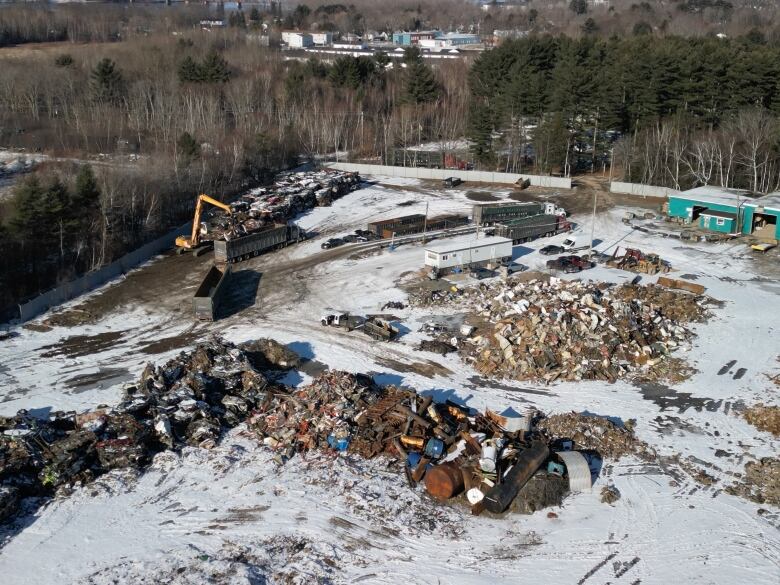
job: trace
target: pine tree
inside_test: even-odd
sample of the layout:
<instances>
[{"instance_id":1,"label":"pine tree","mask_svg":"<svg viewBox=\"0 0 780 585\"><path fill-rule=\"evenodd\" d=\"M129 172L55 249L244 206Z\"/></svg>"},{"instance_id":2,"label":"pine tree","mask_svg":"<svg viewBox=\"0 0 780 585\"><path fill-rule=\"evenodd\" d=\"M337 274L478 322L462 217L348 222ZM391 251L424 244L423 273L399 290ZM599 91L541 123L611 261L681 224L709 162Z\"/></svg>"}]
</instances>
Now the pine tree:
<instances>
[{"instance_id":1,"label":"pine tree","mask_svg":"<svg viewBox=\"0 0 780 585\"><path fill-rule=\"evenodd\" d=\"M206 56L201 66L202 76L204 81L212 83L225 83L230 80L231 74L228 63L216 49L212 49Z\"/></svg>"},{"instance_id":2,"label":"pine tree","mask_svg":"<svg viewBox=\"0 0 780 585\"><path fill-rule=\"evenodd\" d=\"M185 131L181 135L177 141L177 147L180 155L188 162L198 157L201 151L200 146L191 134Z\"/></svg>"},{"instance_id":3,"label":"pine tree","mask_svg":"<svg viewBox=\"0 0 780 585\"><path fill-rule=\"evenodd\" d=\"M199 82L203 81L203 72L201 67L192 57L188 55L181 62L178 69L178 77L181 83L194 82Z\"/></svg>"},{"instance_id":4,"label":"pine tree","mask_svg":"<svg viewBox=\"0 0 780 585\"><path fill-rule=\"evenodd\" d=\"M419 104L435 101L438 97L439 93L439 88L434 76L433 71L420 60L407 64L406 72L406 98L410 103Z\"/></svg>"},{"instance_id":5,"label":"pine tree","mask_svg":"<svg viewBox=\"0 0 780 585\"><path fill-rule=\"evenodd\" d=\"M488 164L494 161L494 154L492 150L492 132L493 128L492 123L491 114L487 106L481 103L473 102L470 108L467 129L467 136L471 142L470 149L476 160L482 164Z\"/></svg>"},{"instance_id":6,"label":"pine tree","mask_svg":"<svg viewBox=\"0 0 780 585\"><path fill-rule=\"evenodd\" d=\"M124 97L124 81L121 73L114 62L110 59L104 57L97 65L90 74L90 81L92 93L94 100L111 103L118 103Z\"/></svg>"},{"instance_id":7,"label":"pine tree","mask_svg":"<svg viewBox=\"0 0 780 585\"><path fill-rule=\"evenodd\" d=\"M258 24L260 21L260 14L257 8L258 7L253 7L250 12L249 19L250 23L254 25Z\"/></svg>"}]
</instances>

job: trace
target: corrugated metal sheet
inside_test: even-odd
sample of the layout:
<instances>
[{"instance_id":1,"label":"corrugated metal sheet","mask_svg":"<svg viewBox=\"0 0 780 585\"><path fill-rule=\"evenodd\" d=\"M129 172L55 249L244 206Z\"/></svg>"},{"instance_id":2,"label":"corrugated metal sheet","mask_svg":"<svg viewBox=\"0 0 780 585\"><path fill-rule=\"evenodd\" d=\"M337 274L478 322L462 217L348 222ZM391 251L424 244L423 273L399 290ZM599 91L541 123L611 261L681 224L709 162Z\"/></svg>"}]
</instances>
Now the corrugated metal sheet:
<instances>
[{"instance_id":1,"label":"corrugated metal sheet","mask_svg":"<svg viewBox=\"0 0 780 585\"><path fill-rule=\"evenodd\" d=\"M575 451L561 451L556 453L564 463L566 467L569 480L570 491L575 492L589 492L592 488L592 482L590 469L587 460L582 453Z\"/></svg>"}]
</instances>

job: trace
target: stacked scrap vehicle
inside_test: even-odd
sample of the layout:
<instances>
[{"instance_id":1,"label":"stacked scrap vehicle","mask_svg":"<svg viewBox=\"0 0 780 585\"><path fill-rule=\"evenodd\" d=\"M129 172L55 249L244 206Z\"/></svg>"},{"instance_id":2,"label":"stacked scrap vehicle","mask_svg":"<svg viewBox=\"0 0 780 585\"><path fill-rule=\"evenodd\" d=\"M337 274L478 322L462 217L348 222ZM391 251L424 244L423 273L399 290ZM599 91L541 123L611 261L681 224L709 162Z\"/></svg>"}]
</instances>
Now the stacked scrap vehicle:
<instances>
[{"instance_id":1,"label":"stacked scrap vehicle","mask_svg":"<svg viewBox=\"0 0 780 585\"><path fill-rule=\"evenodd\" d=\"M210 270L198 288L193 300L194 315L200 319L213 320L217 318L217 312L223 296L228 290L227 281L231 273L225 266L298 242L306 237L304 231L294 224L287 223L290 218L317 205L327 205L345 194L358 188L360 181L359 174L330 170L323 170L315 172L285 173L278 177L273 187L257 189L241 197L229 205L204 195L198 196L191 237L178 237L176 243L179 251L192 250L198 255L213 245L215 267ZM204 203L209 203L224 210L224 214L213 217L207 222L200 221Z\"/></svg>"}]
</instances>

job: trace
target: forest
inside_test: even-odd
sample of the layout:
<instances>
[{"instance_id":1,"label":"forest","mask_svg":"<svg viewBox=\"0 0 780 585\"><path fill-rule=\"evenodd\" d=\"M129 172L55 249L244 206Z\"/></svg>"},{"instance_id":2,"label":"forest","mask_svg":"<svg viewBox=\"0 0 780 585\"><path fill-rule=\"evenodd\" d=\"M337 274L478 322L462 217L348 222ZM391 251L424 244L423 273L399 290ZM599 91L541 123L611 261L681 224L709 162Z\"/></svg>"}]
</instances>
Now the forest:
<instances>
[{"instance_id":1,"label":"forest","mask_svg":"<svg viewBox=\"0 0 780 585\"><path fill-rule=\"evenodd\" d=\"M409 49L400 60L379 52L373 57L341 57L329 60L289 55L259 41L262 32L274 36L295 17L308 27L314 18L363 29L376 23L371 3L357 6L317 9L284 15L254 10L230 19L232 25L220 30L202 30L192 25L209 12L197 5L177 12L145 7L134 13L117 6L101 7L93 20L79 20L80 7L59 8L48 15L24 19L25 9L0 10L0 38L17 46L0 49L0 148L47 157L7 197L0 197L0 234L7 250L0 260L0 309L10 309L16 302L104 264L183 223L191 216L194 197L201 191L226 199L302 161L336 157L373 161L386 160L389 150L434 141L444 150L467 136L470 158L478 168L573 175L598 171L631 181L681 188L712 183L771 192L780 182L778 115L780 111L780 43L769 28L750 29L737 38L662 36L653 29L621 36L531 34L471 57L434 62ZM55 16L64 28L49 27Z\"/></svg>"}]
</instances>

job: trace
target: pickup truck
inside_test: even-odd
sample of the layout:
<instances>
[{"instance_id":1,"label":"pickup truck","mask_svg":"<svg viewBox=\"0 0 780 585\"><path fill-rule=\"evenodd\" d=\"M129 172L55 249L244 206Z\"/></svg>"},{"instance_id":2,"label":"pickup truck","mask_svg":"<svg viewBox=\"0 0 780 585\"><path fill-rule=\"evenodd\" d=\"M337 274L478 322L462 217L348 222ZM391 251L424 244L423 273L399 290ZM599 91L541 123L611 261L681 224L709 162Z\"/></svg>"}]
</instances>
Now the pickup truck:
<instances>
[{"instance_id":1,"label":"pickup truck","mask_svg":"<svg viewBox=\"0 0 780 585\"><path fill-rule=\"evenodd\" d=\"M592 262L575 255L571 255L569 256L562 256L552 260L548 260L546 264L548 268L562 271L566 273L576 273L593 267L595 264Z\"/></svg>"}]
</instances>

